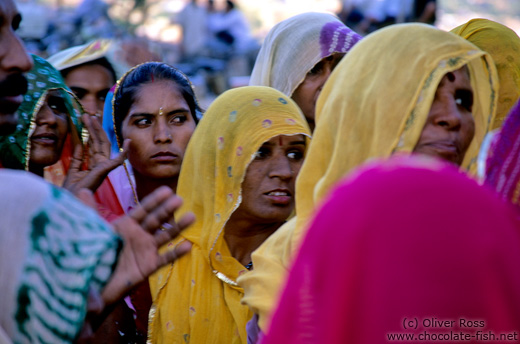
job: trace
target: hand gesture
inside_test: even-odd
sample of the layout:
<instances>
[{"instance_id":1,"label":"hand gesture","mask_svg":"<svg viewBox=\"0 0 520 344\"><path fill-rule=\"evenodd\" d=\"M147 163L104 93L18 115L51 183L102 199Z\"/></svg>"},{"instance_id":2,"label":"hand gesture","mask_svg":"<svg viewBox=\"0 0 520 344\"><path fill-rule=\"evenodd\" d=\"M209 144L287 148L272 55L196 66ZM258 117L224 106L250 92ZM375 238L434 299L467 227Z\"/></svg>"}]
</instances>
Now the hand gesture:
<instances>
[{"instance_id":1,"label":"hand gesture","mask_svg":"<svg viewBox=\"0 0 520 344\"><path fill-rule=\"evenodd\" d=\"M98 119L85 114L82 116L82 120L89 133L89 139L88 143L89 149L88 155L85 154L80 143L75 148L69 169L63 187L76 195L80 189L87 188L94 193L108 175L108 173L124 162L129 145L130 140L125 140L123 146L123 150L115 159L110 159L110 143ZM86 169L83 168L87 165Z\"/></svg>"},{"instance_id":2,"label":"hand gesture","mask_svg":"<svg viewBox=\"0 0 520 344\"><path fill-rule=\"evenodd\" d=\"M180 232L194 222L195 218L192 213L188 213L176 222L173 219L173 214L182 204L181 198L175 195L170 188L163 186L144 198L140 205L133 209L129 214L118 219L112 223L117 233L123 238L124 244L116 268L112 277L102 293L102 298L106 305L116 301L130 291L133 287L147 278L161 267L173 261L187 252L191 249L191 243L185 242L162 254L158 254L158 248L177 237ZM169 225L163 226L166 222Z\"/></svg>"}]
</instances>

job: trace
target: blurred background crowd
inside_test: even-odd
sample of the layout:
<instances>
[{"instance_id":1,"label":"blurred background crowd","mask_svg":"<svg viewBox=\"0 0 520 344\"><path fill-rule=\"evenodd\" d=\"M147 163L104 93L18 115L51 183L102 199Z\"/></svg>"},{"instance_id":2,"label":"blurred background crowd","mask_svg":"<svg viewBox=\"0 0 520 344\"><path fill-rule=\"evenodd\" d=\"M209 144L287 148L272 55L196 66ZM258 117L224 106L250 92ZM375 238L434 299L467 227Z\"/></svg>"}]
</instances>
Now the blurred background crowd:
<instances>
[{"instance_id":1,"label":"blurred background crowd","mask_svg":"<svg viewBox=\"0 0 520 344\"><path fill-rule=\"evenodd\" d=\"M498 21L520 33L520 1L506 0L282 0L236 0L232 1L220 0L15 0L24 19L19 32L30 52L46 58L70 47L85 44L95 39L108 38L114 42L110 57L118 77L130 67L142 62L159 60L174 65L186 73L193 82L203 107L209 105L216 96L229 88L246 85L259 48L267 32L277 23L296 14L311 11L334 13L351 28L363 35L393 23L414 21L432 24L444 30L449 30L470 19L480 17Z\"/></svg>"}]
</instances>

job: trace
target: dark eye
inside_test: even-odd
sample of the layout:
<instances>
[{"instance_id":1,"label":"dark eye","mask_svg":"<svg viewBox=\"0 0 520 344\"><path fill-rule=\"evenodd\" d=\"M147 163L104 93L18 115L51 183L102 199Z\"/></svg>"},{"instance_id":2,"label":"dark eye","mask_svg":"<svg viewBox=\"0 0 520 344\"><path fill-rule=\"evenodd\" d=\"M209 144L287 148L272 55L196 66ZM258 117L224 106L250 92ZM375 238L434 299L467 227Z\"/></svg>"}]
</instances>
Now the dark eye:
<instances>
[{"instance_id":1,"label":"dark eye","mask_svg":"<svg viewBox=\"0 0 520 344\"><path fill-rule=\"evenodd\" d=\"M254 160L261 160L265 159L270 156L271 150L270 148L266 146L263 146L259 148L259 149L255 154L254 158L256 159Z\"/></svg>"},{"instance_id":2,"label":"dark eye","mask_svg":"<svg viewBox=\"0 0 520 344\"><path fill-rule=\"evenodd\" d=\"M105 89L105 90L100 91L97 93L97 97L100 101L104 102L109 91L109 89Z\"/></svg>"},{"instance_id":3,"label":"dark eye","mask_svg":"<svg viewBox=\"0 0 520 344\"><path fill-rule=\"evenodd\" d=\"M303 159L304 155L303 151L296 149L294 149L287 152L287 156L289 159L298 161Z\"/></svg>"},{"instance_id":4,"label":"dark eye","mask_svg":"<svg viewBox=\"0 0 520 344\"><path fill-rule=\"evenodd\" d=\"M152 122L150 118L148 117L142 117L144 118L140 118L134 121L134 124L138 126L139 127L145 127L151 125Z\"/></svg>"},{"instance_id":5,"label":"dark eye","mask_svg":"<svg viewBox=\"0 0 520 344\"><path fill-rule=\"evenodd\" d=\"M324 61L321 61L315 65L307 74L310 75L316 75L321 73L324 67Z\"/></svg>"},{"instance_id":6,"label":"dark eye","mask_svg":"<svg viewBox=\"0 0 520 344\"><path fill-rule=\"evenodd\" d=\"M184 115L175 115L175 116L171 118L170 122L174 124L181 124L187 121L187 116L183 114Z\"/></svg>"},{"instance_id":7,"label":"dark eye","mask_svg":"<svg viewBox=\"0 0 520 344\"><path fill-rule=\"evenodd\" d=\"M66 107L64 99L60 97L56 96L49 96L47 100L48 105L56 115L61 115L59 116L65 117L67 113L67 107Z\"/></svg>"},{"instance_id":8,"label":"dark eye","mask_svg":"<svg viewBox=\"0 0 520 344\"><path fill-rule=\"evenodd\" d=\"M473 94L471 91L467 90L456 90L455 95L455 101L458 106L461 106L467 110L467 111L472 112L473 100Z\"/></svg>"},{"instance_id":9,"label":"dark eye","mask_svg":"<svg viewBox=\"0 0 520 344\"><path fill-rule=\"evenodd\" d=\"M72 90L79 100L81 100L86 96L87 92L84 90L77 90L73 88Z\"/></svg>"}]
</instances>

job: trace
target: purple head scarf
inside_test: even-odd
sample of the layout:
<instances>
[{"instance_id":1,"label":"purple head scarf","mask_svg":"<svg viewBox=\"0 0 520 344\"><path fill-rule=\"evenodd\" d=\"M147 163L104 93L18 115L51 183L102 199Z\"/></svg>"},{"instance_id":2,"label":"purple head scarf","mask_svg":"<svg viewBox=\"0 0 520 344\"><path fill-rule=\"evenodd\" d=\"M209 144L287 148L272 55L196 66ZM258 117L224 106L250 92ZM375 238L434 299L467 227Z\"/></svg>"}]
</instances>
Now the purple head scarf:
<instances>
[{"instance_id":1,"label":"purple head scarf","mask_svg":"<svg viewBox=\"0 0 520 344\"><path fill-rule=\"evenodd\" d=\"M323 26L320 35L321 56L323 58L337 52L346 53L361 39L361 36L343 24L338 22L329 22Z\"/></svg>"},{"instance_id":2,"label":"purple head scarf","mask_svg":"<svg viewBox=\"0 0 520 344\"><path fill-rule=\"evenodd\" d=\"M267 35L257 57L251 76L249 85L273 87L290 97L294 91L313 67L324 58L335 53L347 53L362 37L346 26L335 15L324 13L308 12L291 17L274 26Z\"/></svg>"},{"instance_id":3,"label":"purple head scarf","mask_svg":"<svg viewBox=\"0 0 520 344\"><path fill-rule=\"evenodd\" d=\"M502 199L513 202L518 208L520 196L520 102L517 102L506 119L500 132L494 138L491 144L486 164L486 171L485 184L491 187L497 191Z\"/></svg>"}]
</instances>

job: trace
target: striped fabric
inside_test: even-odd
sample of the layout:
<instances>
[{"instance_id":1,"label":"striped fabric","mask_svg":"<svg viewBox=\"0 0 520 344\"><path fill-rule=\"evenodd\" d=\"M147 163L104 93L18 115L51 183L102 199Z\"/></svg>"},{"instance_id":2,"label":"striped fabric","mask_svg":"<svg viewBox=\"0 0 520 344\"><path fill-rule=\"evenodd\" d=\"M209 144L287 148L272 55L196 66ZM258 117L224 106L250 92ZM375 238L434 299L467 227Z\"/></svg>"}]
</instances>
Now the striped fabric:
<instances>
[{"instance_id":1,"label":"striped fabric","mask_svg":"<svg viewBox=\"0 0 520 344\"><path fill-rule=\"evenodd\" d=\"M0 275L2 290L5 294L0 299L2 305L1 326L15 343L70 343L74 341L84 322L89 290L99 292L108 280L113 270L120 244L118 237L113 233L111 227L106 223L91 209L84 205L67 192L57 188L32 175L21 171L1 170L0 194L4 195L0 203L3 213L0 222Z\"/></svg>"}]
</instances>

